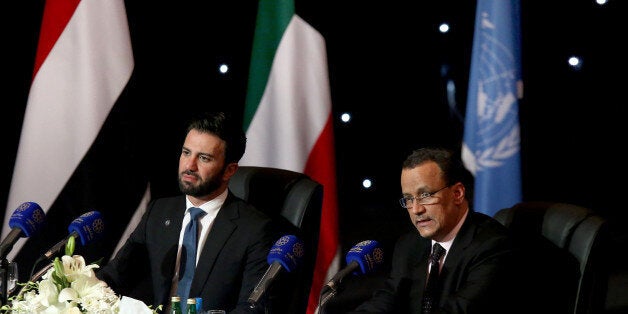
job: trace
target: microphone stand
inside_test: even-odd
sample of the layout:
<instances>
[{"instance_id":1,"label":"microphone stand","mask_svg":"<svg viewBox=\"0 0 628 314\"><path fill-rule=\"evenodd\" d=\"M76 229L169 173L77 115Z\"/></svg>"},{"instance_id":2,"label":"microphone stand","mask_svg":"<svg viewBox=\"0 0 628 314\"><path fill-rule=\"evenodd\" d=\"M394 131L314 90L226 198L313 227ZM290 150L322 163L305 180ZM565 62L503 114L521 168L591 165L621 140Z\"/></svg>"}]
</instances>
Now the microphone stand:
<instances>
[{"instance_id":1,"label":"microphone stand","mask_svg":"<svg viewBox=\"0 0 628 314\"><path fill-rule=\"evenodd\" d=\"M318 313L320 314L324 314L325 312L325 307L328 301L332 299L336 294L338 291L336 287L332 287L325 285L321 291L321 293L319 299L319 303L318 307L319 311Z\"/></svg>"},{"instance_id":2,"label":"microphone stand","mask_svg":"<svg viewBox=\"0 0 628 314\"><path fill-rule=\"evenodd\" d=\"M54 266L52 263L50 263L41 269L31 277L29 281L34 282L38 281L48 270ZM22 296L25 292L28 285L26 285L19 290L18 297L18 298Z\"/></svg>"},{"instance_id":3,"label":"microphone stand","mask_svg":"<svg viewBox=\"0 0 628 314\"><path fill-rule=\"evenodd\" d=\"M6 258L3 257L0 262L0 284L2 288L0 292L0 306L7 304L8 296L7 298L8 288L8 275L9 263Z\"/></svg>"}]
</instances>

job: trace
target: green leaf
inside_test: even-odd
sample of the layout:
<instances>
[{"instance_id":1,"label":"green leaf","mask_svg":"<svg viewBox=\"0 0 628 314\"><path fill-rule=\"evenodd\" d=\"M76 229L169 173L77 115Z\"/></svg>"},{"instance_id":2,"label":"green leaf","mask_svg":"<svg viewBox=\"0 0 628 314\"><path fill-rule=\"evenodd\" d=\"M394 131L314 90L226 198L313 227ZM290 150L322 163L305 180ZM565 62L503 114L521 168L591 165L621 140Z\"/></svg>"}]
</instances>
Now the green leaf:
<instances>
[{"instance_id":1,"label":"green leaf","mask_svg":"<svg viewBox=\"0 0 628 314\"><path fill-rule=\"evenodd\" d=\"M53 260L54 271L52 274L53 282L60 288L59 291L70 286L70 285L65 275L63 265L59 257L55 257L54 262Z\"/></svg>"}]
</instances>

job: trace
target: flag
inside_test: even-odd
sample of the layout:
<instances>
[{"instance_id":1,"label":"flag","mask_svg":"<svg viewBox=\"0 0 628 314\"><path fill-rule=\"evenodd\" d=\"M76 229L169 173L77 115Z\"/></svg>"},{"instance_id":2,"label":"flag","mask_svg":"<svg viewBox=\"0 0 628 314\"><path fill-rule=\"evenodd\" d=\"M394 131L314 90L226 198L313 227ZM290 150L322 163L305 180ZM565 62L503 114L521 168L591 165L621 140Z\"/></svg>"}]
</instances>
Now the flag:
<instances>
[{"instance_id":1,"label":"flag","mask_svg":"<svg viewBox=\"0 0 628 314\"><path fill-rule=\"evenodd\" d=\"M468 93L462 150L462 157L466 167L475 176L474 210L493 216L499 209L514 205L522 200L521 181L520 133L518 100L523 97L523 86L521 75L520 5L518 0L479 0L477 4Z\"/></svg>"},{"instance_id":2,"label":"flag","mask_svg":"<svg viewBox=\"0 0 628 314\"><path fill-rule=\"evenodd\" d=\"M325 41L320 33L295 13L294 0L260 0L258 9L243 124L248 139L246 152L239 164L280 168L304 173L323 185L324 191L320 232L316 262L309 299L307 313L315 313L321 288L326 281L337 271L339 264L338 214L333 125Z\"/></svg>"},{"instance_id":3,"label":"flag","mask_svg":"<svg viewBox=\"0 0 628 314\"><path fill-rule=\"evenodd\" d=\"M134 69L134 62L124 0L46 0L44 8L31 85L26 106L20 139L4 219L6 223L16 207L26 201L33 201L39 204L46 213L46 232L37 239L20 239L7 258L12 259L28 241L29 246L20 262L20 272L30 269L27 265L53 243L68 235L67 227L71 220L92 209L107 212L107 208L88 208L83 205L99 203L91 195L100 193L102 199L112 199L113 191L101 189L103 182L98 175L105 172L118 173L113 169L127 170L117 164L118 158L110 152L97 152L104 162L97 164L91 159L86 158L111 112L130 79ZM118 182L116 196L122 198L130 183L123 177L117 177ZM133 204L132 209L138 204L146 184L136 192L138 202ZM2 228L2 238L9 232L8 228ZM117 145L116 139L102 139ZM109 232L113 238L120 235L115 232ZM124 204L111 210L125 209ZM125 227L113 226L109 231ZM113 215L102 214L105 220ZM116 149L117 153L124 154L124 150Z\"/></svg>"}]
</instances>

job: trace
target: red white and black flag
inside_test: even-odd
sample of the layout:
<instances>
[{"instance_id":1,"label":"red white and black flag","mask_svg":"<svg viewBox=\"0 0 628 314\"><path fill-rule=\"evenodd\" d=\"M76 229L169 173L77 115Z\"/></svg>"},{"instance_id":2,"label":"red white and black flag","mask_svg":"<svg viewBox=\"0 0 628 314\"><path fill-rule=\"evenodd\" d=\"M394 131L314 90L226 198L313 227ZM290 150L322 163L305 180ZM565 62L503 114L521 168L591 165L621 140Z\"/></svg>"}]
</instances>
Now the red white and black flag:
<instances>
[{"instance_id":1,"label":"red white and black flag","mask_svg":"<svg viewBox=\"0 0 628 314\"><path fill-rule=\"evenodd\" d=\"M33 70L33 76L25 111L2 227L2 239L9 233L8 221L13 212L21 203L29 201L38 203L46 213L44 228L32 237L18 240L6 259L17 261L20 266L20 280L25 280L35 260L55 243L67 236L69 224L80 215L92 210L100 211L105 221L105 240L85 248L77 247L77 253L93 259L108 258L143 197L147 197L148 177L143 169L133 162L133 132L142 129L131 116L134 111L129 109L127 86L132 78L135 66L124 0L97 1L93 0L47 0L45 4Z\"/></svg>"}]
</instances>

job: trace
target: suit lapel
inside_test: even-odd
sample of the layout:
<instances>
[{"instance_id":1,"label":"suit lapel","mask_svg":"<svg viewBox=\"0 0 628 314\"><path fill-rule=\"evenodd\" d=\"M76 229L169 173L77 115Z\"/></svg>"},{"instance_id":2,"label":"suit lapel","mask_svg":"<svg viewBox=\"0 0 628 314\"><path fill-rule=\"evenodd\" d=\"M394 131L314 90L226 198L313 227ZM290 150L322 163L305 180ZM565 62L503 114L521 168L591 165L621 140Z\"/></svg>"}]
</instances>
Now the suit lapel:
<instances>
[{"instance_id":1,"label":"suit lapel","mask_svg":"<svg viewBox=\"0 0 628 314\"><path fill-rule=\"evenodd\" d=\"M417 236L419 243L415 244L422 249L416 250L412 250L408 253L412 254L411 260L415 262L410 266L411 271L409 281L404 283L402 279L398 288L401 291L405 290L409 291L407 295L409 299L404 302L400 302L403 304L408 303L411 309L421 309L421 302L426 284L427 280L428 258L431 248L431 240ZM402 312L408 312L411 310L407 309Z\"/></svg>"},{"instance_id":2,"label":"suit lapel","mask_svg":"<svg viewBox=\"0 0 628 314\"><path fill-rule=\"evenodd\" d=\"M236 206L232 205L233 196L231 192L217 215L203 247L198 262L191 288L190 295L194 295L201 291L209 277L214 267L218 255L226 243L233 233L237 226L234 222L239 216Z\"/></svg>"},{"instance_id":3,"label":"suit lapel","mask_svg":"<svg viewBox=\"0 0 628 314\"><path fill-rule=\"evenodd\" d=\"M441 275L445 276L447 272L448 265L458 265L463 255L465 249L472 243L474 236L476 232L476 228L475 224L471 223L473 219L474 212L470 211L469 212L461 228L452 244L442 268Z\"/></svg>"},{"instance_id":4,"label":"suit lapel","mask_svg":"<svg viewBox=\"0 0 628 314\"><path fill-rule=\"evenodd\" d=\"M461 261L465 255L465 251L471 244L475 236L478 227L472 222L474 219L474 212L470 211L467 216L461 228L453 242L447 255L444 263L441 269L440 276L440 284L442 285L440 291L440 301L447 297L446 291L453 291L451 285L455 285L458 279L454 278L456 270L452 269L450 265L462 265Z\"/></svg>"},{"instance_id":5,"label":"suit lapel","mask_svg":"<svg viewBox=\"0 0 628 314\"><path fill-rule=\"evenodd\" d=\"M182 225L185 214L186 203L185 202L185 197L181 196L176 199L173 205L171 205L172 210L166 211L166 215L160 219L162 219L161 225L164 226L164 235L166 243L174 243L175 246L178 245L180 234L183 227Z\"/></svg>"},{"instance_id":6,"label":"suit lapel","mask_svg":"<svg viewBox=\"0 0 628 314\"><path fill-rule=\"evenodd\" d=\"M157 218L156 222L162 231L156 235L158 236L160 245L154 249L159 250L163 250L164 262L163 268L172 271L167 277L171 278L174 276L176 259L178 247L178 244L184 213L181 208L185 209L185 199L183 196L167 200L169 202L159 205L166 210L156 211L161 215Z\"/></svg>"}]
</instances>

